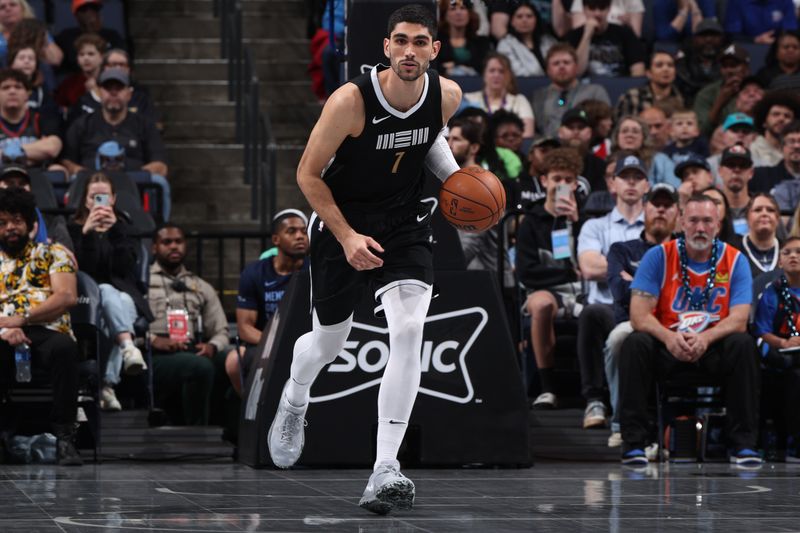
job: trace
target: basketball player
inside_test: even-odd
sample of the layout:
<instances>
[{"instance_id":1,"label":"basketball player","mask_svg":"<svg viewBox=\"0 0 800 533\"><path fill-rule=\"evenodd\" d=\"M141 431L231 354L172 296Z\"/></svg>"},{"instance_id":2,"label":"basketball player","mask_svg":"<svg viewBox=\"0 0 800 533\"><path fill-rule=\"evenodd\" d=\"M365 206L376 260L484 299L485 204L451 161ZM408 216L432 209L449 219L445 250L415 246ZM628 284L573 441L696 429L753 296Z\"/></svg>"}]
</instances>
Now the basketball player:
<instances>
[{"instance_id":1,"label":"basketball player","mask_svg":"<svg viewBox=\"0 0 800 533\"><path fill-rule=\"evenodd\" d=\"M377 458L360 506L379 514L412 507L415 491L413 483L400 473L397 455L419 387L422 332L432 294L432 238L429 207L420 202L423 183L423 164L442 180L459 169L441 130L461 102L460 87L427 68L440 50L435 21L429 10L417 5L406 5L390 15L384 51L391 67L379 65L339 88L328 100L310 136L297 171L298 184L315 212L309 223L313 316L313 329L295 342L290 378L284 389L267 439L274 465L287 469L299 459L304 442L304 428L310 388L319 372L340 353L351 329L352 313L364 287L374 293L378 312L385 312L390 338L390 354L378 395Z\"/></svg>"}]
</instances>

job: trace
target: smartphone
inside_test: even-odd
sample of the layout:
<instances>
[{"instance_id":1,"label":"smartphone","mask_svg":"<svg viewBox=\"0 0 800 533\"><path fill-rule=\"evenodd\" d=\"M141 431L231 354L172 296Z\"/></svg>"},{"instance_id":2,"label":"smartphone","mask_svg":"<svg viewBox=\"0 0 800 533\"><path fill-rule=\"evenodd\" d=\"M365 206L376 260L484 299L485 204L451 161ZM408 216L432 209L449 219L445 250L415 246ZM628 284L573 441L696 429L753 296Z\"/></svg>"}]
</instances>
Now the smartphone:
<instances>
[{"instance_id":1,"label":"smartphone","mask_svg":"<svg viewBox=\"0 0 800 533\"><path fill-rule=\"evenodd\" d=\"M110 195L108 194L97 194L95 195L94 196L94 205L107 206L111 205L110 204Z\"/></svg>"},{"instance_id":2,"label":"smartphone","mask_svg":"<svg viewBox=\"0 0 800 533\"><path fill-rule=\"evenodd\" d=\"M558 184L556 190L555 200L557 203L560 198L570 199L572 194L571 187L566 184Z\"/></svg>"}]
</instances>

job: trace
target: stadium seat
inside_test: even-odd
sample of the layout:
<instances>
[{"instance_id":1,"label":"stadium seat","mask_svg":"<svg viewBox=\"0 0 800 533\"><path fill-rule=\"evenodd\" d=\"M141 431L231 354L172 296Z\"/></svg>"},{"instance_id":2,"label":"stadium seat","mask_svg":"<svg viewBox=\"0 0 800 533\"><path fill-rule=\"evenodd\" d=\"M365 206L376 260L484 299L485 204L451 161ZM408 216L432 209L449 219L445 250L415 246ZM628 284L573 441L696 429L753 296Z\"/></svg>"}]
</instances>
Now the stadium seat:
<instances>
[{"instance_id":1,"label":"stadium seat","mask_svg":"<svg viewBox=\"0 0 800 533\"><path fill-rule=\"evenodd\" d=\"M58 200L51 182L46 173L39 170L31 170L29 173L31 180L31 190L35 197L37 207L42 210L51 209L56 209L59 205ZM62 176L64 174L58 173Z\"/></svg>"},{"instance_id":2,"label":"stadium seat","mask_svg":"<svg viewBox=\"0 0 800 533\"><path fill-rule=\"evenodd\" d=\"M647 83L647 79L643 77L593 77L590 82L596 84L603 86L608 93L612 106L619 100L620 96L628 90L632 88L641 86Z\"/></svg>"},{"instance_id":3,"label":"stadium seat","mask_svg":"<svg viewBox=\"0 0 800 533\"><path fill-rule=\"evenodd\" d=\"M46 9L45 0L28 0L28 3L34 12L37 19L41 21L46 23Z\"/></svg>"},{"instance_id":4,"label":"stadium seat","mask_svg":"<svg viewBox=\"0 0 800 533\"><path fill-rule=\"evenodd\" d=\"M750 42L736 42L737 45L740 46L748 52L750 56L750 70L752 74L756 73L764 66L766 58L770 45L762 44L758 44Z\"/></svg>"},{"instance_id":5,"label":"stadium seat","mask_svg":"<svg viewBox=\"0 0 800 533\"><path fill-rule=\"evenodd\" d=\"M71 0L51 0L53 12L53 21L51 29L52 35L56 36L62 31L69 28L76 27L77 23L71 11Z\"/></svg>"}]
</instances>

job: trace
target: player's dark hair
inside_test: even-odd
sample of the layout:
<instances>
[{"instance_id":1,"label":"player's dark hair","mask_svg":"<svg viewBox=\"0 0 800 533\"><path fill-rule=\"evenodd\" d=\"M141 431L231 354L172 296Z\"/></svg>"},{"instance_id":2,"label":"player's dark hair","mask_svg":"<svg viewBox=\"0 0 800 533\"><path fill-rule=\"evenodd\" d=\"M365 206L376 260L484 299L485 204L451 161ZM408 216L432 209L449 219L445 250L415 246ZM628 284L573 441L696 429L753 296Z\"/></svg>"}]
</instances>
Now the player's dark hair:
<instances>
[{"instance_id":1,"label":"player's dark hair","mask_svg":"<svg viewBox=\"0 0 800 533\"><path fill-rule=\"evenodd\" d=\"M422 25L426 27L429 31L433 40L437 40L437 25L431 10L419 4L408 4L394 11L390 16L388 20L387 31L387 36L391 35L398 23L409 23Z\"/></svg>"},{"instance_id":2,"label":"player's dark hair","mask_svg":"<svg viewBox=\"0 0 800 533\"><path fill-rule=\"evenodd\" d=\"M28 230L32 230L35 220L37 219L34 195L32 193L20 188L11 188L7 189L0 189L0 212L7 213L13 215L20 215L25 221Z\"/></svg>"}]
</instances>

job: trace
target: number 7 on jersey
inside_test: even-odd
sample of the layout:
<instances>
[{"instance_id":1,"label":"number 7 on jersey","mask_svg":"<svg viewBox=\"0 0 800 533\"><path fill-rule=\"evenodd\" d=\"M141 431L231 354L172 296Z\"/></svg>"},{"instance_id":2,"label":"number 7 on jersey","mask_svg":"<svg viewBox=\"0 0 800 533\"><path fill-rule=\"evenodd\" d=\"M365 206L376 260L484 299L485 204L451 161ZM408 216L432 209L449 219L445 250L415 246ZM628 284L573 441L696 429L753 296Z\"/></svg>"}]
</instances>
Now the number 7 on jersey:
<instances>
[{"instance_id":1,"label":"number 7 on jersey","mask_svg":"<svg viewBox=\"0 0 800 533\"><path fill-rule=\"evenodd\" d=\"M394 164L392 168L392 174L396 174L397 173L400 162L406 152L404 151L399 151L394 154L396 158Z\"/></svg>"}]
</instances>

